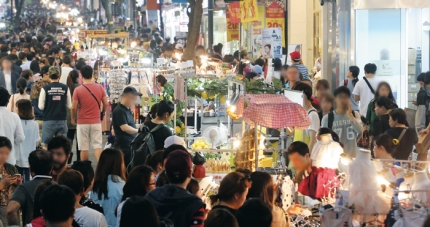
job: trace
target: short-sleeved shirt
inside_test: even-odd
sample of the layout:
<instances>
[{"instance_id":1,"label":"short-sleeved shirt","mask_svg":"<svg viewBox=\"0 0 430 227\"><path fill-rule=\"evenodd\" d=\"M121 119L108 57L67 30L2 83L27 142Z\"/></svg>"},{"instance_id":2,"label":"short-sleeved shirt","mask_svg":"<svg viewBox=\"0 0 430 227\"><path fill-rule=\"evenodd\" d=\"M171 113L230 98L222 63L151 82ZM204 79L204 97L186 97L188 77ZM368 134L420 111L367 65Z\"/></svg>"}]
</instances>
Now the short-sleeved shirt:
<instances>
[{"instance_id":1,"label":"short-sleeved shirt","mask_svg":"<svg viewBox=\"0 0 430 227\"><path fill-rule=\"evenodd\" d=\"M14 192L10 200L15 201L19 203L22 211L22 218L23 226L24 226L29 223L33 220L34 195L37 187L42 181L47 180L51 180L51 178L47 176L34 176L33 180L23 183L24 184L18 186Z\"/></svg>"},{"instance_id":2,"label":"short-sleeved shirt","mask_svg":"<svg viewBox=\"0 0 430 227\"><path fill-rule=\"evenodd\" d=\"M99 212L92 209L84 206L85 207L78 208L75 210L74 219L79 225L80 226L104 227L108 226L105 218L104 215Z\"/></svg>"},{"instance_id":3,"label":"short-sleeved shirt","mask_svg":"<svg viewBox=\"0 0 430 227\"><path fill-rule=\"evenodd\" d=\"M89 83L91 84L87 84L77 87L74 91L73 96L73 100L78 102L78 107L77 124L94 124L101 123L100 114L100 104L106 95L106 94L102 86L94 83ZM91 94L84 86L85 86L93 93L97 100L97 102Z\"/></svg>"},{"instance_id":4,"label":"short-sleeved shirt","mask_svg":"<svg viewBox=\"0 0 430 227\"><path fill-rule=\"evenodd\" d=\"M362 79L357 82L352 93L355 95L360 97L360 114L364 116L367 114L368 105L373 98L374 100L374 95L371 91L369 87L364 79ZM380 81L375 78L366 78L373 89L376 93L376 91Z\"/></svg>"},{"instance_id":5,"label":"short-sleeved shirt","mask_svg":"<svg viewBox=\"0 0 430 227\"><path fill-rule=\"evenodd\" d=\"M164 142L166 138L173 135L172 131L167 127L162 127L153 133L152 134L155 141L156 150L163 150L164 148ZM157 126L159 125L157 124L156 124L151 121L148 121L144 123L149 129L150 130L151 130Z\"/></svg>"},{"instance_id":6,"label":"short-sleeved shirt","mask_svg":"<svg viewBox=\"0 0 430 227\"><path fill-rule=\"evenodd\" d=\"M116 140L115 138L115 143L114 147L120 148L123 151L129 151L129 148L130 144L135 137L137 135L128 134L128 133L121 130L120 126L126 124L134 128L136 128L135 121L134 123L134 118L130 110L125 106L121 104L118 104L113 111L112 116L112 125L115 132Z\"/></svg>"}]
</instances>

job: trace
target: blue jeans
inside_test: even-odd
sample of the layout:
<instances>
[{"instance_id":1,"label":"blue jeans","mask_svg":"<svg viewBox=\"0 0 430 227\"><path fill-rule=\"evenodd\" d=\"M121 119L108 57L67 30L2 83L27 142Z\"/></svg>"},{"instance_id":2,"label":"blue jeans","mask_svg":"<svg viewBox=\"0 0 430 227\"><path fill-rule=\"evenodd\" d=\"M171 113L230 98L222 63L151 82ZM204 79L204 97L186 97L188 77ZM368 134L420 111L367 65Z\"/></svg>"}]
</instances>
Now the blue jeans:
<instances>
[{"instance_id":1,"label":"blue jeans","mask_svg":"<svg viewBox=\"0 0 430 227\"><path fill-rule=\"evenodd\" d=\"M53 137L61 135L67 137L67 135L68 129L66 120L62 120L56 121L57 120L54 120L50 121L43 121L42 130L42 144L43 146L47 146L47 145Z\"/></svg>"}]
</instances>

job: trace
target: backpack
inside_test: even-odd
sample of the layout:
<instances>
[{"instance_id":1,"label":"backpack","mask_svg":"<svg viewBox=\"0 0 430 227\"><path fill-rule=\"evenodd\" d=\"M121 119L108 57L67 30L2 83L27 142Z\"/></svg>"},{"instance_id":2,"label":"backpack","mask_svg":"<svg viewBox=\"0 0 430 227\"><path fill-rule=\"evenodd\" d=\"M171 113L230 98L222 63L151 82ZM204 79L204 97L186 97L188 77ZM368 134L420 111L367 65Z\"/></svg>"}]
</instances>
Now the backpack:
<instances>
[{"instance_id":1,"label":"backpack","mask_svg":"<svg viewBox=\"0 0 430 227\"><path fill-rule=\"evenodd\" d=\"M144 164L145 161L148 155L153 153L156 151L155 142L153 135L153 133L160 129L167 126L163 125L165 124L160 124L155 127L151 130L144 124L143 123L139 129L137 136L133 139L133 140L130 145L131 159L131 161L129 165L132 165L131 168Z\"/></svg>"}]
</instances>

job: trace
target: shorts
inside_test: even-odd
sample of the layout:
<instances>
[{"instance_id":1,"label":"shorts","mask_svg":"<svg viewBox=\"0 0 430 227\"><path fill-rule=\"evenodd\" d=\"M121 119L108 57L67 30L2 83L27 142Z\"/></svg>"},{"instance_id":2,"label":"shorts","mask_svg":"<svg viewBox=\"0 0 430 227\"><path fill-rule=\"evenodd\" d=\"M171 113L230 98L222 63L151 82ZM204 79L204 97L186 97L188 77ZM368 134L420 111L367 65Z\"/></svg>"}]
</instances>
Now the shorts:
<instances>
[{"instance_id":1,"label":"shorts","mask_svg":"<svg viewBox=\"0 0 430 227\"><path fill-rule=\"evenodd\" d=\"M77 133L78 149L82 151L82 149L86 151L90 149L91 144L93 149L98 149L96 148L102 149L102 128L101 123L96 123L98 124L78 124L76 129Z\"/></svg>"},{"instance_id":2,"label":"shorts","mask_svg":"<svg viewBox=\"0 0 430 227\"><path fill-rule=\"evenodd\" d=\"M52 120L50 121L43 121L42 130L42 144L43 146L47 146L51 139L56 136L62 135L66 137L67 137L68 127L67 129L67 124L66 120Z\"/></svg>"}]
</instances>

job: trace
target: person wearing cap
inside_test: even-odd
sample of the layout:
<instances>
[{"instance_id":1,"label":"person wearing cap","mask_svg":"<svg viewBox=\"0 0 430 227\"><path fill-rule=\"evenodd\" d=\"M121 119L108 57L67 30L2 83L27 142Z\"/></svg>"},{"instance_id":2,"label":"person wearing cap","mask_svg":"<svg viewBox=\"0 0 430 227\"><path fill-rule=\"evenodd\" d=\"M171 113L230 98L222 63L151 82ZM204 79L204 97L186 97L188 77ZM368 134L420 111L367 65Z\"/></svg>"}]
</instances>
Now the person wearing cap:
<instances>
[{"instance_id":1,"label":"person wearing cap","mask_svg":"<svg viewBox=\"0 0 430 227\"><path fill-rule=\"evenodd\" d=\"M114 147L120 150L124 153L124 161L126 167L131 162L130 144L135 137L138 132L138 130L135 123L133 114L131 113L130 109L135 107L136 98L143 95L133 87L129 86L129 87L124 88L123 92L121 96L121 100L119 104L115 108L112 113L112 121L113 131L116 137Z\"/></svg>"},{"instance_id":2,"label":"person wearing cap","mask_svg":"<svg viewBox=\"0 0 430 227\"><path fill-rule=\"evenodd\" d=\"M295 51L291 53L290 54L292 62L292 65L296 66L299 70L300 74L304 77L302 78L308 80L310 79L309 75L308 70L301 62L301 56L300 52L296 51Z\"/></svg>"},{"instance_id":3,"label":"person wearing cap","mask_svg":"<svg viewBox=\"0 0 430 227\"><path fill-rule=\"evenodd\" d=\"M51 66L43 66L41 69L40 73L42 77L42 79L35 82L35 83L31 89L30 93L30 97L32 104L34 108L35 121L38 123L39 127L39 132L40 138L42 138L42 134L43 116L43 110L39 109L38 105L40 93L42 89L45 85L49 84L50 82L48 71L50 67Z\"/></svg>"},{"instance_id":4,"label":"person wearing cap","mask_svg":"<svg viewBox=\"0 0 430 227\"><path fill-rule=\"evenodd\" d=\"M78 147L80 151L80 156L81 160L89 160L89 150L91 146L94 150L97 161L102 151L102 130L101 121L107 108L109 108L107 97L105 92L102 86L93 82L92 80L93 76L93 70L91 66L85 65L80 70L83 80L83 85L74 89L73 96L72 106L70 110L71 124L75 125L78 124L76 129L77 135ZM100 111L100 104L103 103L102 111Z\"/></svg>"},{"instance_id":5,"label":"person wearing cap","mask_svg":"<svg viewBox=\"0 0 430 227\"><path fill-rule=\"evenodd\" d=\"M191 227L189 226L203 227L203 223L205 216L205 205L201 199L195 195L189 193L186 188L191 179L192 173L192 161L190 153L180 150L176 150L170 153L165 164L165 170L167 177L169 180L169 184L157 188L148 193L145 197L147 199L153 204L161 218L167 218L174 222L174 227Z\"/></svg>"},{"instance_id":6,"label":"person wearing cap","mask_svg":"<svg viewBox=\"0 0 430 227\"><path fill-rule=\"evenodd\" d=\"M187 146L183 138L175 135L171 136L170 136L165 139L164 143L164 147L165 149L171 146L172 145L180 145L184 147L188 147Z\"/></svg>"},{"instance_id":7,"label":"person wearing cap","mask_svg":"<svg viewBox=\"0 0 430 227\"><path fill-rule=\"evenodd\" d=\"M71 98L70 91L67 85L59 83L60 73L58 67L51 66L48 71L49 77L51 82L43 87L40 92L38 106L40 110L43 110L42 140L42 146L46 149L47 145L52 138L59 135L67 136L68 129L67 126L67 112L71 107Z\"/></svg>"},{"instance_id":8,"label":"person wearing cap","mask_svg":"<svg viewBox=\"0 0 430 227\"><path fill-rule=\"evenodd\" d=\"M259 65L254 65L252 68L253 72L255 72L258 76L262 76L263 72L263 68Z\"/></svg>"}]
</instances>

